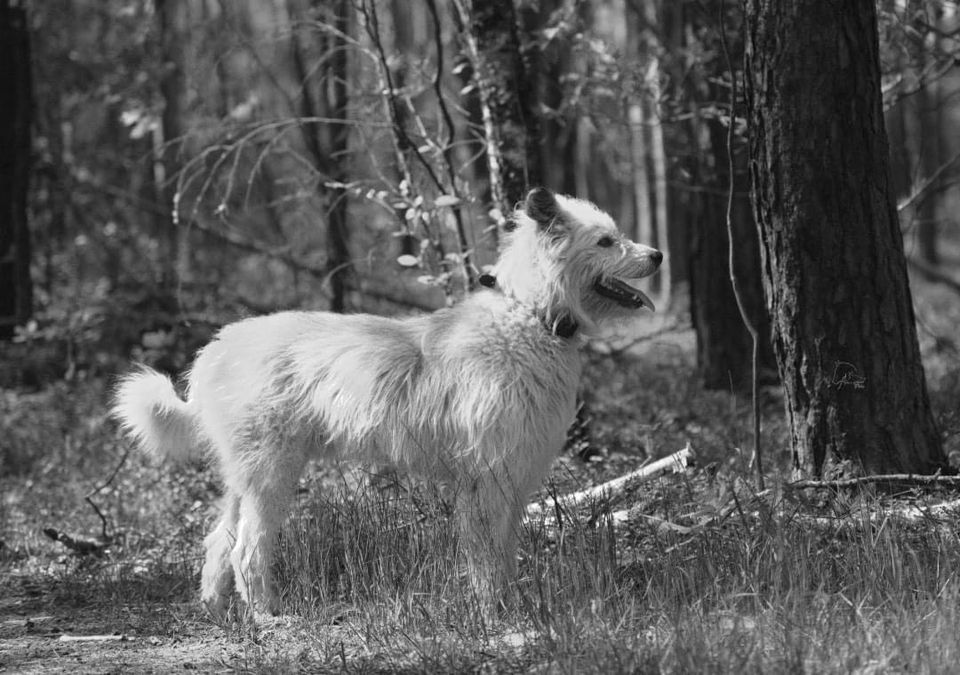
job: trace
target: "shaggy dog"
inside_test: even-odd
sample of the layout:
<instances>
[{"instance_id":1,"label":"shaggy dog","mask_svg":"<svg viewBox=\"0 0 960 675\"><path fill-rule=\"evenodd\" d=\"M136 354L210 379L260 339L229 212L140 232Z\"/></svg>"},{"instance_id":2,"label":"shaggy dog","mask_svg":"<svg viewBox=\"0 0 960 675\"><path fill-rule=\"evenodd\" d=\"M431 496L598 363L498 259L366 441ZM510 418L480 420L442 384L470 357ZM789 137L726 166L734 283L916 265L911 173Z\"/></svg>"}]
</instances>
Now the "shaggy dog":
<instances>
[{"instance_id":1,"label":"shaggy dog","mask_svg":"<svg viewBox=\"0 0 960 675\"><path fill-rule=\"evenodd\" d=\"M187 401L179 399L169 378L146 367L120 381L113 413L139 445L155 454L181 460L204 452L214 453L225 488L221 517L207 538L201 588L202 601L217 614L225 608L235 585L242 599L255 611L277 612L277 596L271 578L271 557L305 462L316 456L394 467L455 488L455 507L471 581L484 599L492 601L499 584L515 576L517 532L525 504L562 448L573 415L581 365L578 351L582 336L604 322L624 319L653 304L646 295L623 281L654 274L663 258L660 252L625 239L607 214L588 202L535 188L512 217L493 276L482 278L486 286L456 306L423 316L399 319L320 312L284 312L228 324L198 355L190 373Z\"/></svg>"}]
</instances>

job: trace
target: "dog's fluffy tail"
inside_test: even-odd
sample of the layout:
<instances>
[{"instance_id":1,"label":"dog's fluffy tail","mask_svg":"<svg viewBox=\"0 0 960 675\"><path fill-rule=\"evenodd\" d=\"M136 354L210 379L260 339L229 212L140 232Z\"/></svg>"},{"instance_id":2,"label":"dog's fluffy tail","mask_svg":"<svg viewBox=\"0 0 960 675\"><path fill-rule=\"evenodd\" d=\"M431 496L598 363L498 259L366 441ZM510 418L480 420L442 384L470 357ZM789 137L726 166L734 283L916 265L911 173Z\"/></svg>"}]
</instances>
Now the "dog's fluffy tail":
<instances>
[{"instance_id":1,"label":"dog's fluffy tail","mask_svg":"<svg viewBox=\"0 0 960 675\"><path fill-rule=\"evenodd\" d=\"M119 382L114 395L113 416L121 423L122 429L145 450L157 456L176 461L184 461L202 456L202 447L198 437L196 415L193 406L179 398L170 379L157 371L145 367L126 376Z\"/></svg>"}]
</instances>

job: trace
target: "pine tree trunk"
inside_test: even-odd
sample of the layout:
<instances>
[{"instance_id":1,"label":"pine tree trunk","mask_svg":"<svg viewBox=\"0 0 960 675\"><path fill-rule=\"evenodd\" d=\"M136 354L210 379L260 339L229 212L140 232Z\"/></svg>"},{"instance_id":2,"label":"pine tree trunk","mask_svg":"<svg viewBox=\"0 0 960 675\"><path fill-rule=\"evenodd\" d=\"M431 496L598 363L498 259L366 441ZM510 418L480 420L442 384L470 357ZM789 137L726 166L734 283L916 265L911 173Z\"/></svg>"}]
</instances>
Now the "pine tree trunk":
<instances>
[{"instance_id":1,"label":"pine tree trunk","mask_svg":"<svg viewBox=\"0 0 960 675\"><path fill-rule=\"evenodd\" d=\"M887 142L882 113L875 0L850 0L846 2L746 0L746 79L754 208L761 235L765 286L774 329L774 341L792 434L794 469L800 473L819 477L829 462L849 460L857 469L870 473L892 471L933 472L946 464L930 408L919 350L901 235L889 179Z\"/></svg>"},{"instance_id":2,"label":"pine tree trunk","mask_svg":"<svg viewBox=\"0 0 960 675\"><path fill-rule=\"evenodd\" d=\"M30 274L30 259L31 253L27 214L27 199L30 169L30 148L32 109L32 85L29 34L25 9L18 3L0 0L0 91L4 91L4 102L0 106L0 340L13 336L15 326L25 323L32 313L32 286Z\"/></svg>"}]
</instances>

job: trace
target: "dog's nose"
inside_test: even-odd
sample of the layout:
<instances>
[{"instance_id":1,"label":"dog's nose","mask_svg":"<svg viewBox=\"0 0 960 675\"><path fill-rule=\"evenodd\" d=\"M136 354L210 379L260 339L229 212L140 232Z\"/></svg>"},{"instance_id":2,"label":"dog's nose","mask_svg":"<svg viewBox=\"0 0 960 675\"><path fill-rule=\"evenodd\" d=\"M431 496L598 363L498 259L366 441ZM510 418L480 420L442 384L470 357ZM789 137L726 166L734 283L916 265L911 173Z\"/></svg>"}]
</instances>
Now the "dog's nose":
<instances>
[{"instance_id":1,"label":"dog's nose","mask_svg":"<svg viewBox=\"0 0 960 675\"><path fill-rule=\"evenodd\" d=\"M655 250L649 255L656 265L660 265L663 259L663 254L659 250Z\"/></svg>"}]
</instances>

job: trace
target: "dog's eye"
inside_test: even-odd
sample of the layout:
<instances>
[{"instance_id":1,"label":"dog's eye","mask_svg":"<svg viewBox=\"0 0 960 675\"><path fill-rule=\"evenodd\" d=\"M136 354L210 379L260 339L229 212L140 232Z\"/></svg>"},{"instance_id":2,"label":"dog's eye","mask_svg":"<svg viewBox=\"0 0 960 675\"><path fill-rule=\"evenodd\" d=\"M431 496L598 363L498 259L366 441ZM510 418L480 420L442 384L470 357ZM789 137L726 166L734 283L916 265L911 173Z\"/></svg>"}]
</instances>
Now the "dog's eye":
<instances>
[{"instance_id":1,"label":"dog's eye","mask_svg":"<svg viewBox=\"0 0 960 675\"><path fill-rule=\"evenodd\" d=\"M613 246L615 242L613 237L609 236L603 236L597 241L598 246L604 247L604 248Z\"/></svg>"}]
</instances>

